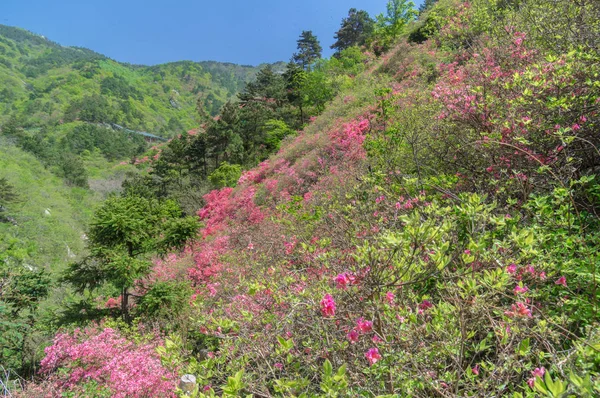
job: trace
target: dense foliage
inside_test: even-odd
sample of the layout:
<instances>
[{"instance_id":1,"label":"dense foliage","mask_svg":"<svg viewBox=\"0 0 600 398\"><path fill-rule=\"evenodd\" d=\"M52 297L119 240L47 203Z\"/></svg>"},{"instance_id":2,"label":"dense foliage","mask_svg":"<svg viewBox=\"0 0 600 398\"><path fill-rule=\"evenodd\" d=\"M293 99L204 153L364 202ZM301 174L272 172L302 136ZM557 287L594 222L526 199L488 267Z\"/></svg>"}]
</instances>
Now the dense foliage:
<instances>
[{"instance_id":1,"label":"dense foliage","mask_svg":"<svg viewBox=\"0 0 600 398\"><path fill-rule=\"evenodd\" d=\"M433 396L590 397L600 395L597 269L600 260L599 109L600 97L598 48L600 5L596 1L538 0L441 0L427 3L419 16L409 1L390 1L363 48L348 47L331 60L291 63L282 75L267 67L238 95L239 103L225 103L216 119L203 114L202 126L156 147L136 161L140 173L125 183L123 195L108 200L96 213L90 236L93 261L112 256L101 266L73 265L67 279L83 281L81 293L97 299L96 281L141 292L132 303L117 297L87 305L86 313L115 308L134 315L123 322L112 319L59 333L46 351L41 380L25 387L24 396L152 396L211 397L218 396L355 397ZM184 225L179 244L162 245L170 237L169 217ZM201 220L197 241L187 240L196 230L194 218L182 218L174 201ZM174 384L184 374L194 374L197 384ZM141 267L133 253L158 256ZM169 254L162 249L172 246L178 249Z\"/></svg>"}]
</instances>

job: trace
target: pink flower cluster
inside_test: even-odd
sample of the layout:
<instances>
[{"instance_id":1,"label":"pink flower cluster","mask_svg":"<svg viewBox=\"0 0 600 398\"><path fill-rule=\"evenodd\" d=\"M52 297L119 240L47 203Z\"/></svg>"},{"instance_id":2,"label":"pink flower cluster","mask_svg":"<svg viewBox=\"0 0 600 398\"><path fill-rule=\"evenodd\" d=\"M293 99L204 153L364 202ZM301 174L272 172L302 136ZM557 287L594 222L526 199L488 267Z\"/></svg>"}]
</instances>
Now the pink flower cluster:
<instances>
[{"instance_id":1,"label":"pink flower cluster","mask_svg":"<svg viewBox=\"0 0 600 398\"><path fill-rule=\"evenodd\" d=\"M539 368L537 368L531 372L532 376L533 377L529 378L527 382L530 387L533 388L535 383L536 378L541 378L544 376L545 372L545 368L543 367Z\"/></svg>"},{"instance_id":2,"label":"pink flower cluster","mask_svg":"<svg viewBox=\"0 0 600 398\"><path fill-rule=\"evenodd\" d=\"M372 365L382 359L382 357L376 347L372 348L371 348L364 354L367 359L370 365Z\"/></svg>"},{"instance_id":3,"label":"pink flower cluster","mask_svg":"<svg viewBox=\"0 0 600 398\"><path fill-rule=\"evenodd\" d=\"M346 272L345 272L338 275L334 278L334 282L336 283L336 287L340 289L346 289L348 286L353 285L357 283L357 278L354 274Z\"/></svg>"},{"instance_id":4,"label":"pink flower cluster","mask_svg":"<svg viewBox=\"0 0 600 398\"><path fill-rule=\"evenodd\" d=\"M110 390L113 397L120 398L174 397L176 374L163 367L156 352L156 344L137 345L128 341L111 328L100 330L96 328L88 328L84 330L76 330L73 335L67 334L57 334L53 344L45 349L46 356L41 363L41 370L45 373L50 373L60 369L56 374L59 380L56 387L61 391L69 391L80 383L92 380L96 381Z\"/></svg>"},{"instance_id":5,"label":"pink flower cluster","mask_svg":"<svg viewBox=\"0 0 600 398\"><path fill-rule=\"evenodd\" d=\"M336 305L334 300L332 296L330 294L326 294L320 303L321 311L321 312L324 317L331 317L335 316Z\"/></svg>"},{"instance_id":6,"label":"pink flower cluster","mask_svg":"<svg viewBox=\"0 0 600 398\"><path fill-rule=\"evenodd\" d=\"M531 318L532 317L532 313L525 303L521 302L517 302L517 303L512 305L511 307L511 311L505 311L505 315L510 316L508 317L520 318L527 317Z\"/></svg>"}]
</instances>

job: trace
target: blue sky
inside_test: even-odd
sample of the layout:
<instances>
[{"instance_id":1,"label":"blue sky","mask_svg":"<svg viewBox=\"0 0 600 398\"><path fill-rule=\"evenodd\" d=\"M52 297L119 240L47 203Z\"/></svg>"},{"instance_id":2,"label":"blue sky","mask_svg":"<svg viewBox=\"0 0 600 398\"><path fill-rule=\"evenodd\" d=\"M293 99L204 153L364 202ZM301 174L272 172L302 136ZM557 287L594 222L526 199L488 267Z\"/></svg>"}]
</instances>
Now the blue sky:
<instances>
[{"instance_id":1,"label":"blue sky","mask_svg":"<svg viewBox=\"0 0 600 398\"><path fill-rule=\"evenodd\" d=\"M300 1L278 0L246 1L240 0L0 0L0 24L22 27L64 45L86 47L122 62L150 65L179 60L211 60L255 65L264 62L287 61L296 48L296 41L302 30L311 30L316 34L325 50L324 55L330 55L329 47L333 42L333 35L351 7L368 11L373 16L384 11L388 0L304 0Z\"/></svg>"}]
</instances>

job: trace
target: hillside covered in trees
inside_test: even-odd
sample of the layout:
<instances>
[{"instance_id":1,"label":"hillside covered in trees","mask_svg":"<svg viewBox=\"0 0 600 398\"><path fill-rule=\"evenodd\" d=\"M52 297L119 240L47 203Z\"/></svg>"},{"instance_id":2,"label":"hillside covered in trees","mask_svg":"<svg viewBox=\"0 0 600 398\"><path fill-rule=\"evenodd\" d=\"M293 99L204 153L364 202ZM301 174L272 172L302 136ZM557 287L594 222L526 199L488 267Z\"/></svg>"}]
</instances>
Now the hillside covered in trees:
<instances>
[{"instance_id":1,"label":"hillside covered in trees","mask_svg":"<svg viewBox=\"0 0 600 398\"><path fill-rule=\"evenodd\" d=\"M263 67L242 87L217 77L224 71L242 81L243 67L210 63L195 64L228 93L216 113L200 94L186 109L194 113L165 141L148 146L122 134L123 144L103 146L107 139L97 120L65 119L76 126L60 145L89 171L122 185L111 189L67 179L68 162L52 163L28 147L45 128L18 122L34 116L20 107L36 99L25 93L6 103L12 110L2 126L3 151L15 159L35 159L45 183L60 186L59 196L51 198L77 209L88 199L99 203L88 214L85 235L70 258L54 260L52 250L28 250L13 237L0 255L0 360L4 395L18 397L514 397L592 397L600 395L600 347L597 276L600 259L600 131L600 2L589 0L427 0L419 10L406 0L391 0L377 17L351 8L335 33L334 56L323 60L321 43L312 31L302 31L285 68ZM0 233L24 232L26 205L20 192L30 185L0 174ZM70 49L73 59L99 68L90 79L111 79L97 98L117 110L120 74L105 74L104 63L147 77L152 68L123 66L84 50ZM53 267L30 266L39 252ZM44 66L23 64L18 73L36 73ZM112 152L129 145L138 147L127 154ZM62 234L60 222L45 227ZM65 241L82 232L74 227ZM133 130L145 126L122 123Z\"/></svg>"}]
</instances>

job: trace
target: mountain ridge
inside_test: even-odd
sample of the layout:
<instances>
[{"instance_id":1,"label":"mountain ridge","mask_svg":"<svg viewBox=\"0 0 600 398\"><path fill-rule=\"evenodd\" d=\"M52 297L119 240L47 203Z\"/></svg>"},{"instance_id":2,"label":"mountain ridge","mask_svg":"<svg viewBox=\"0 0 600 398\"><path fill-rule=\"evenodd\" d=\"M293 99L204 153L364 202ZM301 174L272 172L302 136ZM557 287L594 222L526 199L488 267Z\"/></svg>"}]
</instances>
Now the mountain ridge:
<instances>
[{"instance_id":1,"label":"mountain ridge","mask_svg":"<svg viewBox=\"0 0 600 398\"><path fill-rule=\"evenodd\" d=\"M120 124L132 129L145 131L165 137L170 137L182 131L196 127L199 122L196 110L200 98L200 103L210 115L216 115L222 106L244 88L246 83L254 79L260 68L270 64L275 70L283 71L285 63L281 62L254 66L212 61L177 61L155 65L135 65L117 61L87 48L64 46L43 36L18 27L0 25L0 82L4 87L0 92L0 123L12 116L20 120L24 127L47 125L53 127L66 122L82 118L81 109L74 109L73 104L95 95L102 95L106 101L88 101L80 107L102 108L97 116L108 119L99 121Z\"/></svg>"}]
</instances>

